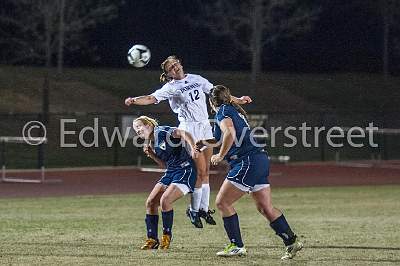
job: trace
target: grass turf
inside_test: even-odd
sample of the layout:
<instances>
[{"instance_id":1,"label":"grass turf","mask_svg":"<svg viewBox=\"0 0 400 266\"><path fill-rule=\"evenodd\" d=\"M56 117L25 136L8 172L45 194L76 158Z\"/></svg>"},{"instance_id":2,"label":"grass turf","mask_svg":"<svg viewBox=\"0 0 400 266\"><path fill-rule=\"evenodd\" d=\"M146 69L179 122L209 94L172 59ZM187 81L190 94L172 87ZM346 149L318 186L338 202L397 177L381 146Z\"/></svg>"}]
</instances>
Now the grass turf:
<instances>
[{"instance_id":1,"label":"grass turf","mask_svg":"<svg viewBox=\"0 0 400 266\"><path fill-rule=\"evenodd\" d=\"M219 265L223 264L238 265L279 265L283 249L281 241L269 227L263 218L257 213L250 197L244 197L236 205L240 220L243 239L249 253L248 257L238 258L219 258L215 255L227 242L221 219L217 216L217 226L206 225L204 229L195 229L184 215L187 199L178 201L175 207L174 238L170 251L141 251L139 247L145 239L144 204L147 194L132 194L130 195L64 197L56 198L12 198L0 200L0 264L5 265L125 265ZM392 265L400 263L400 246L397 242L400 238L400 192L400 186L390 186L368 187L355 187L273 189L273 200L275 206L282 209L292 228L305 243L305 249L289 264L302 265Z\"/></svg>"}]
</instances>

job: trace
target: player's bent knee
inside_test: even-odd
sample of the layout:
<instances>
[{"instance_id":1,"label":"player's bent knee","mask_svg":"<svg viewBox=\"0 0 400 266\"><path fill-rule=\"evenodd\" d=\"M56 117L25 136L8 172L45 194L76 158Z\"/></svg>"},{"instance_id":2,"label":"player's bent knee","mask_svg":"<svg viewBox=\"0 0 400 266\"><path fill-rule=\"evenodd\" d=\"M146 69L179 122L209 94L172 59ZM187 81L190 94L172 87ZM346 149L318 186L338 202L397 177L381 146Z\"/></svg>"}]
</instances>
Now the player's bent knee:
<instances>
[{"instance_id":1,"label":"player's bent knee","mask_svg":"<svg viewBox=\"0 0 400 266\"><path fill-rule=\"evenodd\" d=\"M275 213L275 209L272 205L268 205L263 203L256 204L256 205L258 212L265 216L269 219L269 217L273 217Z\"/></svg>"},{"instance_id":2,"label":"player's bent knee","mask_svg":"<svg viewBox=\"0 0 400 266\"><path fill-rule=\"evenodd\" d=\"M146 201L145 205L146 209L151 210L157 209L159 204L158 203L154 198L148 198Z\"/></svg>"},{"instance_id":3,"label":"player's bent knee","mask_svg":"<svg viewBox=\"0 0 400 266\"><path fill-rule=\"evenodd\" d=\"M168 198L170 197L161 197L160 201L161 209L164 210L168 210L170 209L172 205L172 201Z\"/></svg>"},{"instance_id":4,"label":"player's bent knee","mask_svg":"<svg viewBox=\"0 0 400 266\"><path fill-rule=\"evenodd\" d=\"M229 205L221 199L216 199L215 206L221 211L227 210L229 207Z\"/></svg>"},{"instance_id":5,"label":"player's bent knee","mask_svg":"<svg viewBox=\"0 0 400 266\"><path fill-rule=\"evenodd\" d=\"M269 221L273 221L276 217L280 215L280 214L281 213L276 211L278 210L273 207L269 207L271 208L266 208L262 211L266 214L265 215Z\"/></svg>"}]
</instances>

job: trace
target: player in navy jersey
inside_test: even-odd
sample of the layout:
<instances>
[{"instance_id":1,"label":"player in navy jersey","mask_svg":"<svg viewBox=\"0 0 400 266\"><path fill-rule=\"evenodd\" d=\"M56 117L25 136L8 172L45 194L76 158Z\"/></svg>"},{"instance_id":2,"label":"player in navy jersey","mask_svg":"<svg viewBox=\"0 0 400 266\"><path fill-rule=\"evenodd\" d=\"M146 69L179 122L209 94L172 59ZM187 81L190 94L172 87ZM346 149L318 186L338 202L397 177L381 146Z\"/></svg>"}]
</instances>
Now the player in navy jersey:
<instances>
[{"instance_id":1,"label":"player in navy jersey","mask_svg":"<svg viewBox=\"0 0 400 266\"><path fill-rule=\"evenodd\" d=\"M191 74L185 74L180 60L175 56L169 56L161 65L162 73L159 80L164 84L161 88L149 95L134 97L129 97L125 99L125 105L143 105L156 104L164 100L168 100L172 111L177 114L179 122L179 128L188 132L192 135L195 141L211 139L213 137L207 107L206 94L209 94L210 90L213 86L208 80L199 75ZM193 224L197 227L202 227L202 224L197 222L196 216L203 217L208 224L216 224L211 214L213 213L209 208L209 200L210 194L209 177L210 159L212 155L212 148L207 148L195 160L197 170L198 178L202 184L201 187L196 187L192 195L191 205L187 212ZM240 104L251 103L251 98L247 96L243 96L239 98L232 96L232 100ZM199 209L199 213L195 212Z\"/></svg>"},{"instance_id":2,"label":"player in navy jersey","mask_svg":"<svg viewBox=\"0 0 400 266\"><path fill-rule=\"evenodd\" d=\"M161 166L166 168L166 172L154 187L147 199L146 204L146 215L147 239L141 249L156 249L159 247L162 249L168 249L172 238L173 212L173 203L188 193L193 192L196 181L196 168L193 159L198 156L194 141L189 132L172 127L166 126L159 126L155 120L146 116L141 116L133 121L133 128L139 137L145 140L143 150L147 156L151 158ZM158 239L158 208L161 207L163 230L163 234L160 243ZM190 155L184 145L189 145L192 147Z\"/></svg>"},{"instance_id":3,"label":"player in navy jersey","mask_svg":"<svg viewBox=\"0 0 400 266\"><path fill-rule=\"evenodd\" d=\"M239 224L239 218L233 206L234 203L247 193L251 193L258 210L270 223L270 225L277 235L281 237L286 247L286 251L282 259L290 259L294 257L298 251L302 249L303 244L297 240L297 236L294 234L281 211L273 207L271 199L271 188L268 180L269 170L269 161L266 154L252 138L251 131L246 119L246 113L242 108L231 101L231 95L229 89L221 85L217 85L212 90L210 96L210 103L213 109L216 113L216 123L214 127L214 133L215 141L220 143L221 146L219 152L211 157L211 163L215 165L226 159L230 165L230 169L220 189L216 199L216 205L222 216L226 232L231 243L223 250L217 253L218 256L225 256L246 255L247 252L242 241ZM203 144L199 142L198 147Z\"/></svg>"}]
</instances>

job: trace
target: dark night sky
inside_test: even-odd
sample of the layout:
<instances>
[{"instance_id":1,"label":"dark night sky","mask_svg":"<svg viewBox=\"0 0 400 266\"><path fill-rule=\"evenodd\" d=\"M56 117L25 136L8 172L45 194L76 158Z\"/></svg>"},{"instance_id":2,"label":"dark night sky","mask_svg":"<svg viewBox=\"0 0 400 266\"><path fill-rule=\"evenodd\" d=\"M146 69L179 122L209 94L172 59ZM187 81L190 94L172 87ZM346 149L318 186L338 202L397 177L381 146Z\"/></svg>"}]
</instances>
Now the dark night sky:
<instances>
[{"instance_id":1,"label":"dark night sky","mask_svg":"<svg viewBox=\"0 0 400 266\"><path fill-rule=\"evenodd\" d=\"M95 65L111 67L127 67L126 52L132 44L139 43L147 45L151 49L152 59L149 68L158 68L160 62L170 54L176 54L183 58L184 63L192 68L236 70L241 69L249 69L249 64L245 54L235 49L227 38L216 37L212 35L205 29L195 28L187 23L183 17L193 11L189 1L166 1L140 0L136 1L128 1L121 10L119 17L97 29L90 37L91 46L98 46L95 54L99 57ZM292 39L281 39L275 45L263 51L264 70L303 71L307 72L326 71L377 71L381 68L382 32L382 24L376 8L364 6L362 1L328 0L323 2L321 12L311 31L303 36ZM79 62L88 65L93 64L89 58L84 58ZM70 66L77 63L66 61Z\"/></svg>"}]
</instances>

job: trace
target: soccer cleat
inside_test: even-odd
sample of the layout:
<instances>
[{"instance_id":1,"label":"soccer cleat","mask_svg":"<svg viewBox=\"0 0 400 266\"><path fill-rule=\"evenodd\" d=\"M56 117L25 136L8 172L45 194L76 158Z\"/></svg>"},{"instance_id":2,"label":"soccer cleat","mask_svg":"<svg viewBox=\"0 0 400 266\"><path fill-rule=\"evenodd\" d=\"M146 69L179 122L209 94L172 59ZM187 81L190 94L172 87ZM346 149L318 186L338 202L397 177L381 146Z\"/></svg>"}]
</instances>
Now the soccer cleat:
<instances>
[{"instance_id":1,"label":"soccer cleat","mask_svg":"<svg viewBox=\"0 0 400 266\"><path fill-rule=\"evenodd\" d=\"M189 218L192 224L197 228L203 228L203 225L200 218L199 213L200 212L192 211L191 211L189 207L186 211L186 214Z\"/></svg>"},{"instance_id":2,"label":"soccer cleat","mask_svg":"<svg viewBox=\"0 0 400 266\"><path fill-rule=\"evenodd\" d=\"M302 242L296 241L296 242L288 246L286 246L286 250L285 254L281 257L282 260L286 260L294 258L297 252L301 250L303 247L304 246Z\"/></svg>"},{"instance_id":3,"label":"soccer cleat","mask_svg":"<svg viewBox=\"0 0 400 266\"><path fill-rule=\"evenodd\" d=\"M151 238L148 238L143 246L141 246L141 249L144 250L157 249L159 246L159 241Z\"/></svg>"},{"instance_id":4,"label":"soccer cleat","mask_svg":"<svg viewBox=\"0 0 400 266\"><path fill-rule=\"evenodd\" d=\"M215 210L208 210L207 212L202 209L200 209L199 212L199 216L204 219L206 223L212 225L216 225L216 223L214 219L214 218L210 215L215 213Z\"/></svg>"},{"instance_id":5,"label":"soccer cleat","mask_svg":"<svg viewBox=\"0 0 400 266\"><path fill-rule=\"evenodd\" d=\"M162 237L160 247L160 249L169 249L169 248L171 241L171 235L163 234Z\"/></svg>"},{"instance_id":6,"label":"soccer cleat","mask_svg":"<svg viewBox=\"0 0 400 266\"><path fill-rule=\"evenodd\" d=\"M244 247L238 248L236 244L232 243L229 244L229 245L224 248L224 250L217 252L216 255L219 256L227 257L232 256L243 256L247 255L247 251Z\"/></svg>"}]
</instances>

